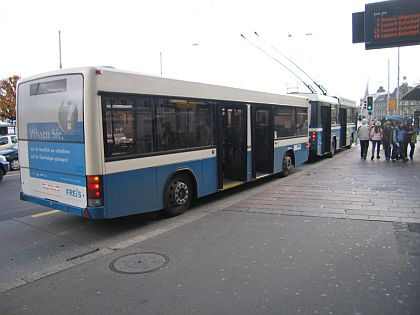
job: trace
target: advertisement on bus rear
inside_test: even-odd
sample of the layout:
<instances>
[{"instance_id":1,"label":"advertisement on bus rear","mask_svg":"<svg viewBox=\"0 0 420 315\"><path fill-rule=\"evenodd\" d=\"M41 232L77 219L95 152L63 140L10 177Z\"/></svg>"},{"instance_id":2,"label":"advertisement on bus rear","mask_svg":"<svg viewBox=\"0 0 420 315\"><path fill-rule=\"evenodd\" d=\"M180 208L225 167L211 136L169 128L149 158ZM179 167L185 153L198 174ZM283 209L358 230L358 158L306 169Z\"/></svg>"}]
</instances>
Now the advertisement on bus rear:
<instances>
[{"instance_id":1,"label":"advertisement on bus rear","mask_svg":"<svg viewBox=\"0 0 420 315\"><path fill-rule=\"evenodd\" d=\"M21 151L26 152L22 167L22 186L24 193L80 207L86 207L86 180L83 121L83 77L79 75L53 77L29 82L20 85L18 97L19 107L19 130Z\"/></svg>"}]
</instances>

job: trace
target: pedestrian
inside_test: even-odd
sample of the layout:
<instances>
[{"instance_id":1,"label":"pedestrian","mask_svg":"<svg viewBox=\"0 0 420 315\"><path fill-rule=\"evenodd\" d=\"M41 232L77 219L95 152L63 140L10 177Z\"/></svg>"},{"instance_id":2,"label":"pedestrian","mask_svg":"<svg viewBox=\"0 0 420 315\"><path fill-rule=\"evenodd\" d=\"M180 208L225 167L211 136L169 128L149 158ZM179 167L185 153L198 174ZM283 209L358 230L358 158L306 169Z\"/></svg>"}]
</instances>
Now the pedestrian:
<instances>
[{"instance_id":1,"label":"pedestrian","mask_svg":"<svg viewBox=\"0 0 420 315\"><path fill-rule=\"evenodd\" d=\"M410 155L410 160L413 160L414 151L415 149L415 145L417 141L417 133L414 129L413 125L411 123L408 127L408 129L407 133L409 138L410 150L409 157Z\"/></svg>"},{"instance_id":2,"label":"pedestrian","mask_svg":"<svg viewBox=\"0 0 420 315\"><path fill-rule=\"evenodd\" d=\"M361 151L361 159L367 160L366 159L367 154L368 150L370 137L370 129L367 124L367 120L363 118L362 123L362 125L358 127L357 135L359 139L360 143Z\"/></svg>"},{"instance_id":3,"label":"pedestrian","mask_svg":"<svg viewBox=\"0 0 420 315\"><path fill-rule=\"evenodd\" d=\"M386 121L383 132L382 141L382 145L383 147L386 160L389 161L391 157L391 153L392 135L393 129L390 121Z\"/></svg>"},{"instance_id":4,"label":"pedestrian","mask_svg":"<svg viewBox=\"0 0 420 315\"><path fill-rule=\"evenodd\" d=\"M406 154L407 153L404 149L406 138L406 132L404 128L404 124L402 121L394 128L393 135L393 139L394 147L392 155L392 160L398 159L398 155L405 163L407 161Z\"/></svg>"},{"instance_id":5,"label":"pedestrian","mask_svg":"<svg viewBox=\"0 0 420 315\"><path fill-rule=\"evenodd\" d=\"M383 130L381 127L381 123L380 121L376 121L373 128L371 129L370 134L370 138L372 142L372 149L371 160L375 159L374 158L375 152L375 148L377 148L377 152L376 157L378 159L380 159L380 147L382 138Z\"/></svg>"}]
</instances>

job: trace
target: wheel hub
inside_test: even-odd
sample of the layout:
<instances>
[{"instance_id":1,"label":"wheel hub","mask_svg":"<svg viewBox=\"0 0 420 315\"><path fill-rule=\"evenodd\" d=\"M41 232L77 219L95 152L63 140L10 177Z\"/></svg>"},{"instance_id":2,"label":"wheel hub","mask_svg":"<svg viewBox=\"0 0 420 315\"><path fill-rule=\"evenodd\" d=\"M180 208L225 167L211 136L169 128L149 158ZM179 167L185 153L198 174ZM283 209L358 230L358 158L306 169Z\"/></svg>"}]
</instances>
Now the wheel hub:
<instances>
[{"instance_id":1,"label":"wheel hub","mask_svg":"<svg viewBox=\"0 0 420 315\"><path fill-rule=\"evenodd\" d=\"M186 203L188 199L189 195L188 187L185 183L181 182L177 182L174 191L174 197L176 204L181 205Z\"/></svg>"},{"instance_id":2,"label":"wheel hub","mask_svg":"<svg viewBox=\"0 0 420 315\"><path fill-rule=\"evenodd\" d=\"M291 167L292 161L290 157L288 155L286 158L285 156L285 162L286 168L288 171Z\"/></svg>"}]
</instances>

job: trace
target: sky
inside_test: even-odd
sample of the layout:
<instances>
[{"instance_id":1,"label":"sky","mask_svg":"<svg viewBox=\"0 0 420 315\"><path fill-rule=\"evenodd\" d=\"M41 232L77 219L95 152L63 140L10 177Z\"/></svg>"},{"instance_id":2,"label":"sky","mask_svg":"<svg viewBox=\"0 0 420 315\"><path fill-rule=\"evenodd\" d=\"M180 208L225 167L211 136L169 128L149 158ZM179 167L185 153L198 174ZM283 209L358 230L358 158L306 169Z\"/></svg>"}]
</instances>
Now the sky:
<instances>
[{"instance_id":1,"label":"sky","mask_svg":"<svg viewBox=\"0 0 420 315\"><path fill-rule=\"evenodd\" d=\"M0 27L2 31L0 55L0 80L15 74L24 77L60 69L59 30L61 34L61 56L63 69L85 66L109 66L130 71L179 79L276 93L307 92L306 86L290 71L295 73L307 83L314 86L310 79L293 66L284 56L291 60L301 68L313 79L324 86L330 94L357 100L364 96L367 84L372 94L382 85L388 91L388 83L392 92L397 84L398 48L365 50L364 44L352 44L352 12L364 11L365 4L377 1L345 0L252 0L121 0L117 1L99 0L0 0ZM400 48L400 82L406 77L409 84L420 83L420 45ZM261 49L269 53L275 60L265 54Z\"/></svg>"}]
</instances>

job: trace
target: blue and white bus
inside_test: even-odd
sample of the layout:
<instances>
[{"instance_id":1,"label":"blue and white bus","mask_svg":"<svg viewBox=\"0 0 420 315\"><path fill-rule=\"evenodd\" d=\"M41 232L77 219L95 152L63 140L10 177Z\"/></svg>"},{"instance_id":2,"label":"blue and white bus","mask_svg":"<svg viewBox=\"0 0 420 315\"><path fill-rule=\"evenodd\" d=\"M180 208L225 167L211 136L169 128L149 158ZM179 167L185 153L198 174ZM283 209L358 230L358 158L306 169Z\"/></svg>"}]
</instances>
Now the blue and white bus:
<instances>
[{"instance_id":1,"label":"blue and white bus","mask_svg":"<svg viewBox=\"0 0 420 315\"><path fill-rule=\"evenodd\" d=\"M351 147L356 137L356 133L357 111L356 102L348 99L316 94L300 94L310 98L310 122L309 126L310 148L310 157L328 156L332 157L338 149Z\"/></svg>"},{"instance_id":2,"label":"blue and white bus","mask_svg":"<svg viewBox=\"0 0 420 315\"><path fill-rule=\"evenodd\" d=\"M204 196L276 173L288 175L293 168L308 160L308 99L304 97L273 94L144 75L112 69L91 67L54 72L19 80L17 97L19 144L21 171L21 199L88 218L111 218L163 209L170 217L185 212L193 199Z\"/></svg>"}]
</instances>

